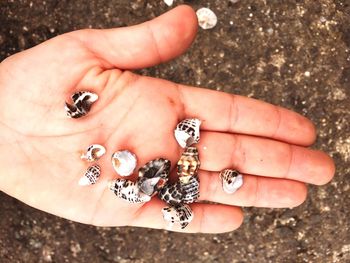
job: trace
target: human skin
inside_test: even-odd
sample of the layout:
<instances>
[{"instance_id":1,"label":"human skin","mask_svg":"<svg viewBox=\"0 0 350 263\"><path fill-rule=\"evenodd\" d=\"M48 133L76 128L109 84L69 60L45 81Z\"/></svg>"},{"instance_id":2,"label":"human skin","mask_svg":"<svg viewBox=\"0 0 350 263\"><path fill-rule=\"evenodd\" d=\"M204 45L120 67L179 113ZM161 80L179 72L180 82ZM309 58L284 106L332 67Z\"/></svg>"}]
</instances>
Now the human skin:
<instances>
[{"instance_id":1,"label":"human skin","mask_svg":"<svg viewBox=\"0 0 350 263\"><path fill-rule=\"evenodd\" d=\"M138 168L150 160L160 157L170 159L173 169L183 150L174 139L173 130L181 119L196 117L202 120L200 141L198 148L201 161L200 176L200 201L210 201L215 203L201 202L190 205L196 216L186 229L175 228L176 231L217 233L231 231L239 227L244 218L240 206L281 208L298 206L305 200L307 193L306 184L322 185L330 181L334 175L335 168L332 159L325 153L307 148L314 142L316 135L314 125L306 118L289 110L246 97L173 83L165 80L137 75L129 70L148 67L165 62L182 54L194 40L197 29L196 15L189 6L180 6L151 21L131 27L102 30L81 30L58 36L35 47L7 58L0 65L0 190L36 208L74 221L101 226L137 226L163 229L166 225L160 210L167 205L156 197L144 204L130 204L117 198L107 187L108 181L117 177L110 162L110 156L117 150L128 149L138 156ZM102 171L100 179L95 185L84 187L78 185L79 178L83 175L89 164L80 159L81 152L94 142L106 146L107 154L99 161ZM87 89L98 94L99 98L88 115L78 119L68 119L64 110L64 103L73 92ZM218 174L224 168L236 168L244 174L244 184L234 195L228 195L222 189Z\"/></svg>"}]
</instances>

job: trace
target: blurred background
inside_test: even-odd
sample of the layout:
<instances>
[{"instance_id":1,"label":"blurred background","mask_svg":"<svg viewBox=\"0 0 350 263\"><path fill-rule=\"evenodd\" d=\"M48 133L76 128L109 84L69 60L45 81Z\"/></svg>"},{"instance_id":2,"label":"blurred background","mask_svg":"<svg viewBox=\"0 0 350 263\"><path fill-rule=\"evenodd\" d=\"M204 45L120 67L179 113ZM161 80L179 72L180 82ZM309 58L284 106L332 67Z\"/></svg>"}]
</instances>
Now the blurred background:
<instances>
[{"instance_id":1,"label":"blurred background","mask_svg":"<svg viewBox=\"0 0 350 263\"><path fill-rule=\"evenodd\" d=\"M59 218L34 209L0 192L0 262L224 262L350 262L350 185L349 181L350 167L350 0L286 0L282 1L266 0L237 0L185 1L175 0L173 7L184 2L196 9L207 6L217 14L218 22L215 28L208 30L200 29L195 42L186 54L171 62L152 68L141 70L141 74L163 78L177 82L249 96L286 107L307 116L318 126L318 139L314 147L328 152L335 160L337 168L336 178L329 184L321 187L310 186L308 199L300 207L292 209L267 209L245 208L245 220L241 228L234 232L221 235L183 234L157 230L126 227L120 228L102 228L84 225ZM1 0L0 5L0 60L65 32L83 28L106 28L133 25L153 18L170 9L162 0L77 0L17 1Z\"/></svg>"}]
</instances>

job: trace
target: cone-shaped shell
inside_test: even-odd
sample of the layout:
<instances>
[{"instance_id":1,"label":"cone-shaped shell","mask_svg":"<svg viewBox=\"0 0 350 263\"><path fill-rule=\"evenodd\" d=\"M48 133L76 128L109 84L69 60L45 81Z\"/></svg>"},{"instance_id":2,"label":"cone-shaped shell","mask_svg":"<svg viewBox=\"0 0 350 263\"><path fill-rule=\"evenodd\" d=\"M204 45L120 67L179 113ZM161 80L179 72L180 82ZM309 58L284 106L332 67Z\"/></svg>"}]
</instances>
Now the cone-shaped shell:
<instances>
[{"instance_id":1,"label":"cone-shaped shell","mask_svg":"<svg viewBox=\"0 0 350 263\"><path fill-rule=\"evenodd\" d=\"M200 166L200 162L197 148L192 146L193 147L187 147L180 158L180 159L177 164L177 172L180 177L183 176L196 176L199 168Z\"/></svg>"},{"instance_id":2,"label":"cone-shaped shell","mask_svg":"<svg viewBox=\"0 0 350 263\"><path fill-rule=\"evenodd\" d=\"M89 185L94 184L96 183L100 176L100 167L97 165L92 165L94 166L90 166L85 173L84 176L81 177L78 183L81 186L85 186Z\"/></svg>"},{"instance_id":3,"label":"cone-shaped shell","mask_svg":"<svg viewBox=\"0 0 350 263\"><path fill-rule=\"evenodd\" d=\"M183 230L193 219L194 215L191 209L188 205L180 205L182 206L172 207L166 207L162 209L162 211L163 217L166 222L168 222L168 229L171 229L174 224L179 224Z\"/></svg>"},{"instance_id":4,"label":"cone-shaped shell","mask_svg":"<svg viewBox=\"0 0 350 263\"><path fill-rule=\"evenodd\" d=\"M110 181L109 184L109 189L113 191L117 197L118 197L130 203L142 203L147 202L151 200L151 197L139 191L139 189L136 183L129 180L123 179L115 179L117 180Z\"/></svg>"},{"instance_id":5,"label":"cone-shaped shell","mask_svg":"<svg viewBox=\"0 0 350 263\"><path fill-rule=\"evenodd\" d=\"M147 195L152 196L162 189L167 182L169 177L171 164L169 160L162 158L158 158L147 163L139 169L139 175L137 183L140 190Z\"/></svg>"}]
</instances>

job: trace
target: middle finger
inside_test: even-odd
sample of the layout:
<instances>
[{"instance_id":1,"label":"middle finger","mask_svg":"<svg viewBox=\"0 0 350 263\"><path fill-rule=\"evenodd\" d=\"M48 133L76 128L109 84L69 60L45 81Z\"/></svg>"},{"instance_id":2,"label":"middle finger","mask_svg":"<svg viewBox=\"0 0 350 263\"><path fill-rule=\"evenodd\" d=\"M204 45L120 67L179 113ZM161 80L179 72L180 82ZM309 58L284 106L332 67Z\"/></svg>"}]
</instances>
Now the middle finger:
<instances>
[{"instance_id":1,"label":"middle finger","mask_svg":"<svg viewBox=\"0 0 350 263\"><path fill-rule=\"evenodd\" d=\"M329 182L334 173L334 165L332 160L329 156L322 152L273 140L251 136L235 134L231 134L215 132L204 132L201 133L201 140L198 147L201 163L201 169L211 171L220 171L226 168L234 168L243 173L268 177L283 178L319 185Z\"/></svg>"}]
</instances>

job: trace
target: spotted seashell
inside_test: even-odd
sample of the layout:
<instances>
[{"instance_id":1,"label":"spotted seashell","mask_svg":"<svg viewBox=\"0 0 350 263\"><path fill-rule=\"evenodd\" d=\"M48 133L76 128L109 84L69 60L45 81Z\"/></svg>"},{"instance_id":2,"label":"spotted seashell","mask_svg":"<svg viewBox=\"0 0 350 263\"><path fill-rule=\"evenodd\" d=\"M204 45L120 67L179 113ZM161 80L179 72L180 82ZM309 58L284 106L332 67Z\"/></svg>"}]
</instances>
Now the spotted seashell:
<instances>
[{"instance_id":1,"label":"spotted seashell","mask_svg":"<svg viewBox=\"0 0 350 263\"><path fill-rule=\"evenodd\" d=\"M139 176L137 182L139 189L144 193L150 196L152 196L157 192L162 189L167 182L169 177L170 172L171 162L166 159L160 158L151 161L147 163L139 169Z\"/></svg>"},{"instance_id":2,"label":"spotted seashell","mask_svg":"<svg viewBox=\"0 0 350 263\"><path fill-rule=\"evenodd\" d=\"M194 216L194 215L191 209L188 205L180 205L182 206L170 207L166 207L162 209L163 217L166 222L168 222L168 224L167 228L170 229L172 228L174 224L178 224L182 227L180 228L183 229L193 220Z\"/></svg>"},{"instance_id":3,"label":"spotted seashell","mask_svg":"<svg viewBox=\"0 0 350 263\"><path fill-rule=\"evenodd\" d=\"M78 118L86 115L90 110L93 103L98 100L98 95L94 93L86 91L81 91L74 93L71 97L73 104L65 103L65 108L68 116L72 118Z\"/></svg>"},{"instance_id":4,"label":"spotted seashell","mask_svg":"<svg viewBox=\"0 0 350 263\"><path fill-rule=\"evenodd\" d=\"M81 177L78 183L79 185L84 186L90 185L96 183L100 176L100 167L97 165L93 165L88 168L83 177Z\"/></svg>"},{"instance_id":5,"label":"spotted seashell","mask_svg":"<svg viewBox=\"0 0 350 263\"><path fill-rule=\"evenodd\" d=\"M200 138L200 127L201 121L198 119L193 118L195 119L186 119L180 122L177 126L174 133L175 133L175 137L177 141L182 148L184 148L191 145L195 143L198 143Z\"/></svg>"},{"instance_id":6,"label":"spotted seashell","mask_svg":"<svg viewBox=\"0 0 350 263\"><path fill-rule=\"evenodd\" d=\"M180 182L183 193L182 202L187 204L192 203L197 201L199 197L199 180L197 176L193 176L195 177L190 177L189 181L186 183L182 183L181 179L180 177Z\"/></svg>"},{"instance_id":7,"label":"spotted seashell","mask_svg":"<svg viewBox=\"0 0 350 263\"><path fill-rule=\"evenodd\" d=\"M124 151L119 151L114 153L112 156L112 164L115 170L119 175L123 176L127 176L131 175L136 167L137 163L137 160L136 155L127 150L122 150Z\"/></svg>"},{"instance_id":8,"label":"spotted seashell","mask_svg":"<svg viewBox=\"0 0 350 263\"><path fill-rule=\"evenodd\" d=\"M231 194L237 191L243 184L243 177L238 171L230 169L226 169L222 171L221 170L220 177L222 180L222 185L223 189L226 193Z\"/></svg>"},{"instance_id":9,"label":"spotted seashell","mask_svg":"<svg viewBox=\"0 0 350 263\"><path fill-rule=\"evenodd\" d=\"M185 182L180 177L179 181L173 184L167 184L162 188L158 194L158 196L160 199L173 206L176 206L182 203L192 203L198 200L199 196L199 181L197 176L191 176L187 181L187 178Z\"/></svg>"},{"instance_id":10,"label":"spotted seashell","mask_svg":"<svg viewBox=\"0 0 350 263\"><path fill-rule=\"evenodd\" d=\"M123 179L115 179L117 180L110 181L109 184L109 189L113 191L116 195L118 197L130 203L142 203L147 202L151 200L151 197L139 191L139 189L136 183L129 180Z\"/></svg>"},{"instance_id":11,"label":"spotted seashell","mask_svg":"<svg viewBox=\"0 0 350 263\"><path fill-rule=\"evenodd\" d=\"M96 144L92 144L87 148L86 152L82 154L81 158L88 161L89 162L97 161L99 159L106 153L106 149L102 145Z\"/></svg>"},{"instance_id":12,"label":"spotted seashell","mask_svg":"<svg viewBox=\"0 0 350 263\"><path fill-rule=\"evenodd\" d=\"M197 148L195 147L187 147L180 158L180 159L177 164L177 172L180 177L196 176L199 168L200 166L200 162Z\"/></svg>"}]
</instances>

